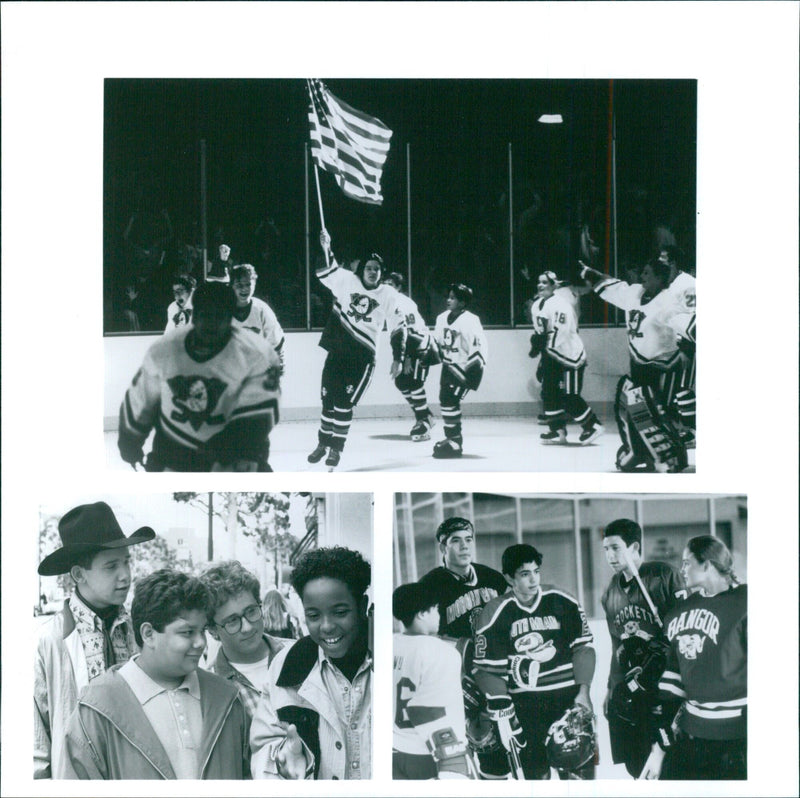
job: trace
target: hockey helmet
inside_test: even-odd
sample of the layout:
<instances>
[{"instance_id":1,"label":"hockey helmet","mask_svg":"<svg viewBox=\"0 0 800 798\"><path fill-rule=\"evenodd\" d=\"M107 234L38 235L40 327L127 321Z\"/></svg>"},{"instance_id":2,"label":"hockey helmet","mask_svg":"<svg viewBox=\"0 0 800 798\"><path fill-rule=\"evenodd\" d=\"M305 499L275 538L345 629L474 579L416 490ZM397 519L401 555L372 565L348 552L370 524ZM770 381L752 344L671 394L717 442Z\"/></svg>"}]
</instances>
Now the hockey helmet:
<instances>
[{"instance_id":1,"label":"hockey helmet","mask_svg":"<svg viewBox=\"0 0 800 798\"><path fill-rule=\"evenodd\" d=\"M550 726L545 742L545 746L549 763L553 768L566 771L574 771L587 764L594 755L595 749L595 717L587 708L580 706L573 706L559 719Z\"/></svg>"}]
</instances>

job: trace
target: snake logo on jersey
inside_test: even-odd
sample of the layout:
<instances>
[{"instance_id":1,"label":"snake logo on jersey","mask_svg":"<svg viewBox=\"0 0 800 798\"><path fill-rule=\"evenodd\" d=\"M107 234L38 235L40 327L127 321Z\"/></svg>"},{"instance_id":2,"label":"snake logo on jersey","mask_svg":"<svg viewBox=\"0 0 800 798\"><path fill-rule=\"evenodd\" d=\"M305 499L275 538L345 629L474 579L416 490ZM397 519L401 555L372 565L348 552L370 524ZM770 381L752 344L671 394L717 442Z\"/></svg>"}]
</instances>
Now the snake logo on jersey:
<instances>
[{"instance_id":1,"label":"snake logo on jersey","mask_svg":"<svg viewBox=\"0 0 800 798\"><path fill-rule=\"evenodd\" d=\"M187 376L179 375L166 380L172 392L173 403L179 410L173 410L171 415L172 419L180 423L188 422L196 432L204 423L210 425L218 425L223 424L225 420L223 414L212 415L222 395L227 387L227 383L214 377L209 378L195 375Z\"/></svg>"},{"instance_id":2,"label":"snake logo on jersey","mask_svg":"<svg viewBox=\"0 0 800 798\"><path fill-rule=\"evenodd\" d=\"M358 321L372 322L370 314L378 307L379 303L372 297L358 293L352 293L350 300L350 307L346 314Z\"/></svg>"}]
</instances>

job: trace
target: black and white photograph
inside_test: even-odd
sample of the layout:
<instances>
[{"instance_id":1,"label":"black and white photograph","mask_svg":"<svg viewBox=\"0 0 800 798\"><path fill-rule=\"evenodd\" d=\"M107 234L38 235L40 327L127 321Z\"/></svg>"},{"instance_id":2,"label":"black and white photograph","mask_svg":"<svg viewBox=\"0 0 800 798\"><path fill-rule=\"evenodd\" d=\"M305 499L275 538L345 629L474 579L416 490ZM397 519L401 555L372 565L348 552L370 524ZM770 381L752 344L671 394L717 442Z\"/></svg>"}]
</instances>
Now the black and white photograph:
<instances>
[{"instance_id":1,"label":"black and white photograph","mask_svg":"<svg viewBox=\"0 0 800 798\"><path fill-rule=\"evenodd\" d=\"M748 497L731 495L622 494L397 493L395 497L393 614L395 619L394 656L393 777L397 779L468 778L490 780L594 779L743 780L747 778L748 601L747 597Z\"/></svg>"},{"instance_id":2,"label":"black and white photograph","mask_svg":"<svg viewBox=\"0 0 800 798\"><path fill-rule=\"evenodd\" d=\"M412 2L141 2L1 1L2 75L2 513L0 798L326 796L333 798L521 798L525 796L793 798L800 783L798 425L800 62L800 0ZM696 341L697 290L706 332Z\"/></svg>"},{"instance_id":3,"label":"black and white photograph","mask_svg":"<svg viewBox=\"0 0 800 798\"><path fill-rule=\"evenodd\" d=\"M34 779L85 780L190 779L194 780L299 779L359 779L371 777L372 707L372 496L368 494L264 493L209 492L140 496L110 496L84 503L50 502L40 508L38 587L33 616L37 634L34 673Z\"/></svg>"},{"instance_id":4,"label":"black and white photograph","mask_svg":"<svg viewBox=\"0 0 800 798\"><path fill-rule=\"evenodd\" d=\"M694 469L695 429L697 82L693 80L311 79L107 79L104 83L103 343L105 364L104 427L109 468L152 471L633 471L684 472Z\"/></svg>"}]
</instances>

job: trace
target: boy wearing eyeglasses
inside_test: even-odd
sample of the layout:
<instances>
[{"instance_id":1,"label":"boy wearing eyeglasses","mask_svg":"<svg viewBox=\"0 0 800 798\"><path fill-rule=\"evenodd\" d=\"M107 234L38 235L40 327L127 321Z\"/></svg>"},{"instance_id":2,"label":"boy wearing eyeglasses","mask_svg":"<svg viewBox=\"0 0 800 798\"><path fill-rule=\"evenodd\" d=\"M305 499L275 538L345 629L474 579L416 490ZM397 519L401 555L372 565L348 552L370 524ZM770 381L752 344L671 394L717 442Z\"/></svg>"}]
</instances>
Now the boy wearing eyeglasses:
<instances>
[{"instance_id":1,"label":"boy wearing eyeglasses","mask_svg":"<svg viewBox=\"0 0 800 798\"><path fill-rule=\"evenodd\" d=\"M265 682L269 666L276 653L284 646L284 640L265 634L262 606L260 600L260 584L257 578L237 561L227 561L214 564L204 571L201 578L211 594L211 622L208 630L212 637L220 643L220 648L209 670L228 680L239 689L241 701L252 719L260 694L260 688Z\"/></svg>"}]
</instances>

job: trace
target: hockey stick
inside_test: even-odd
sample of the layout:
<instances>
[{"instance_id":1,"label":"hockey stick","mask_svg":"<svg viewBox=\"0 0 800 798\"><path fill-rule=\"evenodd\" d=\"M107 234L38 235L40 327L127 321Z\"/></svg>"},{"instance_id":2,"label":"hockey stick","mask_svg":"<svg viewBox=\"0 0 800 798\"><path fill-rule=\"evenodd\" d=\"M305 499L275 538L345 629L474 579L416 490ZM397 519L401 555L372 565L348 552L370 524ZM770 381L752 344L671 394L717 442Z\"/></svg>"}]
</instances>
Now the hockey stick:
<instances>
[{"instance_id":1,"label":"hockey stick","mask_svg":"<svg viewBox=\"0 0 800 798\"><path fill-rule=\"evenodd\" d=\"M513 735L509 741L509 747L506 752L509 765L512 776L515 780L525 780L525 776L522 767L519 753L520 747Z\"/></svg>"},{"instance_id":2,"label":"hockey stick","mask_svg":"<svg viewBox=\"0 0 800 798\"><path fill-rule=\"evenodd\" d=\"M637 567L630 556L626 546L622 550L626 565L632 573L659 627L663 630L663 624L653 601L642 580Z\"/></svg>"}]
</instances>

